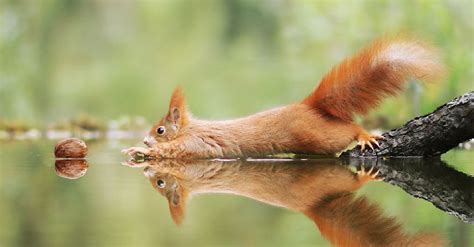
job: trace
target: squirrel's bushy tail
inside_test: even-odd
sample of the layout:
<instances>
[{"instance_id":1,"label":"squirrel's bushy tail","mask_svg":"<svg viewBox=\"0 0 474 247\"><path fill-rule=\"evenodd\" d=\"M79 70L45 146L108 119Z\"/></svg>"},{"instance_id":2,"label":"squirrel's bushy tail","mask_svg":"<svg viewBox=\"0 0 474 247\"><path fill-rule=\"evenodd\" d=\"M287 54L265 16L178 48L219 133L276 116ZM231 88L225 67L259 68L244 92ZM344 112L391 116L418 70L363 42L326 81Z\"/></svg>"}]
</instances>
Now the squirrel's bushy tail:
<instances>
[{"instance_id":1,"label":"squirrel's bushy tail","mask_svg":"<svg viewBox=\"0 0 474 247\"><path fill-rule=\"evenodd\" d=\"M351 120L354 114L364 114L370 109L376 106L384 97L398 93L402 88L404 82L411 78L422 80L434 78L442 74L444 68L436 51L427 45L415 40L393 40L383 39L377 41L354 56L345 60L340 64L334 67L329 73L324 76L316 90L302 102L320 110L326 114L346 120Z\"/></svg>"}]
</instances>

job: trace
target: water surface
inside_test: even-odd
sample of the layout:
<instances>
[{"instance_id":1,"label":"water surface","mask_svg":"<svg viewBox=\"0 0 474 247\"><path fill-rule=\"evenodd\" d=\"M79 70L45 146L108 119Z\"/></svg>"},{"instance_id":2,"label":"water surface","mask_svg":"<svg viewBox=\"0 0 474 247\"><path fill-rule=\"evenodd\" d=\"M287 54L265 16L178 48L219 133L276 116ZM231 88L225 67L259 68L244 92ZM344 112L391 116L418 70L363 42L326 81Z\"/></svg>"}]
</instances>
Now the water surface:
<instances>
[{"instance_id":1,"label":"water surface","mask_svg":"<svg viewBox=\"0 0 474 247\"><path fill-rule=\"evenodd\" d=\"M0 188L2 196L0 203L0 246L330 246L321 235L312 221L302 214L240 196L229 194L201 194L188 201L181 227L175 225L170 215L167 200L155 190L144 172L145 167L131 167L121 164L128 158L119 153L122 148L139 144L139 141L133 142L106 141L88 142L89 147L88 166L84 176L74 180L63 178L56 174L53 153L54 142L49 141L2 142L0 152ZM408 233L431 231L443 233L448 237L454 246L468 246L474 242L474 228L454 216L444 213L428 202L411 196L398 187L382 182L370 182L358 191L357 195L364 196L381 207L385 215L396 217ZM474 175L474 151L452 151L442 157L448 164L467 174ZM285 165L302 165L297 162L285 161Z\"/></svg>"}]
</instances>

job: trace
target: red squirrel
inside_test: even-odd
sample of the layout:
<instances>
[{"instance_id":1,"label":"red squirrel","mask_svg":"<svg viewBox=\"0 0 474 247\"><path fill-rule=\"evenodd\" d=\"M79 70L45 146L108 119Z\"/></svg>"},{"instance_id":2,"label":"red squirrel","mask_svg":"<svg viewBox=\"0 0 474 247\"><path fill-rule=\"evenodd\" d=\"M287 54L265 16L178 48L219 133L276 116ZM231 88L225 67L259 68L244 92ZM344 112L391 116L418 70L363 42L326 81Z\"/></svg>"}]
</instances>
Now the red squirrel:
<instances>
[{"instance_id":1,"label":"red squirrel","mask_svg":"<svg viewBox=\"0 0 474 247\"><path fill-rule=\"evenodd\" d=\"M400 224L393 218L385 216L377 205L370 202L363 196L356 197L353 192L369 181L378 179L378 169L362 169L356 173L341 165L338 159L327 159L308 161L295 161L291 163L273 160L267 160L262 162L237 160L233 161L197 160L186 162L182 160L167 159L159 161L149 161L138 165L145 167L144 174L150 181L152 186L168 200L170 213L175 223L179 225L183 219L187 202L194 195L210 193L228 193L246 197L275 206L285 208L305 214L315 223L323 236L335 246L347 247L368 246L445 246L445 240L436 234L421 234L409 235L404 232Z\"/></svg>"},{"instance_id":2,"label":"red squirrel","mask_svg":"<svg viewBox=\"0 0 474 247\"><path fill-rule=\"evenodd\" d=\"M122 151L132 156L138 153L159 158L198 158L243 157L284 153L307 154L335 154L341 151L354 141L358 141L362 150L367 146L372 149L383 137L370 134L352 120L354 113L363 115L380 103L383 98L397 94L402 88L404 83L411 78L422 80L436 78L444 70L438 55L433 48L414 40L392 40L386 39L376 41L352 57L345 60L324 76L319 85L310 95L300 102L262 112L246 117L224 121L208 121L195 118L188 112L182 91L179 87L174 90L171 99L168 113L152 127L144 141L149 148L133 147Z\"/></svg>"}]
</instances>

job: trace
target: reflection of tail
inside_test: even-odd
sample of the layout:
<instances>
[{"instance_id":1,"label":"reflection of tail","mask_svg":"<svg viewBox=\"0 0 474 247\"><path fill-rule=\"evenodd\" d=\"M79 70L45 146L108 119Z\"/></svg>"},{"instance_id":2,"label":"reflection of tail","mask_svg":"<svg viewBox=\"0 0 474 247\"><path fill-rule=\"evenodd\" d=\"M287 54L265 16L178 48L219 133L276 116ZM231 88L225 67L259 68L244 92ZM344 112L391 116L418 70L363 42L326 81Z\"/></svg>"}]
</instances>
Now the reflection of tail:
<instances>
[{"instance_id":1,"label":"reflection of tail","mask_svg":"<svg viewBox=\"0 0 474 247\"><path fill-rule=\"evenodd\" d=\"M344 195L328 198L319 204L304 213L314 221L318 227L322 235L331 242L334 246L347 247L380 246L413 246L418 247L445 246L445 240L434 234L418 234L414 236L409 236L403 233L401 226L396 222L394 218L383 216L378 206L369 202L365 197L360 197L356 199L352 193Z\"/></svg>"}]
</instances>

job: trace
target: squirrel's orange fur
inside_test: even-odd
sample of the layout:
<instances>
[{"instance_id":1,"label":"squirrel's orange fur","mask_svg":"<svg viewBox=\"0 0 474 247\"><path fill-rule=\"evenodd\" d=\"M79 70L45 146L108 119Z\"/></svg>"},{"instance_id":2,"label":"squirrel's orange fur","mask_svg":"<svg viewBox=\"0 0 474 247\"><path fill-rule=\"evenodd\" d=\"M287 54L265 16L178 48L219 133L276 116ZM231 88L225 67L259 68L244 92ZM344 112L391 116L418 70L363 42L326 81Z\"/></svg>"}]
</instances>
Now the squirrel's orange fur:
<instances>
[{"instance_id":1,"label":"squirrel's orange fur","mask_svg":"<svg viewBox=\"0 0 474 247\"><path fill-rule=\"evenodd\" d=\"M352 121L352 114L364 114L379 103L386 96L396 94L409 78L426 79L436 77L444 69L435 51L419 42L410 40L380 40L333 68L322 80L314 92L301 102L255 114L247 117L225 121L207 121L195 119L187 112L181 88L176 89L172 96L168 114L155 124L145 139L145 143L150 149L134 147L124 151L132 155L138 152L163 158L201 158L232 157L286 153L315 154L334 154L341 151L354 141L359 141L361 147L377 145L378 136L373 136Z\"/></svg>"},{"instance_id":2,"label":"squirrel's orange fur","mask_svg":"<svg viewBox=\"0 0 474 247\"><path fill-rule=\"evenodd\" d=\"M352 192L347 194L327 199L304 213L315 222L323 236L331 242L334 246L347 247L357 247L378 246L397 247L401 246L412 247L433 247L446 246L446 241L436 234L422 233L411 236L403 232L401 225L396 222L394 218L384 216L378 206L370 202L363 196L356 198Z\"/></svg>"},{"instance_id":3,"label":"squirrel's orange fur","mask_svg":"<svg viewBox=\"0 0 474 247\"><path fill-rule=\"evenodd\" d=\"M402 85L410 78L422 80L427 79L432 79L442 73L444 69L437 54L433 48L414 40L379 40L352 57L345 60L324 76L316 90L302 102L318 109L327 114L351 122L353 114L366 114L368 110L376 106L388 95L395 95L402 89Z\"/></svg>"},{"instance_id":4,"label":"squirrel's orange fur","mask_svg":"<svg viewBox=\"0 0 474 247\"><path fill-rule=\"evenodd\" d=\"M375 179L379 172L362 168L358 173L354 173L340 164L338 160L298 161L298 164L286 164L280 161L251 162L243 161L233 161L227 162L203 160L188 162L171 159L158 162L152 161L146 163L145 173L154 188L168 199L170 212L176 224L181 224L187 202L190 196L206 193L228 193L248 197L268 204L293 210L304 214L314 221L323 236L335 246L348 247L376 246L387 247L412 246L416 247L427 246L445 246L444 240L435 234L417 234L413 236L406 234L399 223L393 218L384 216L377 205L369 202L365 197L360 196L356 198L353 192L369 181Z\"/></svg>"}]
</instances>

